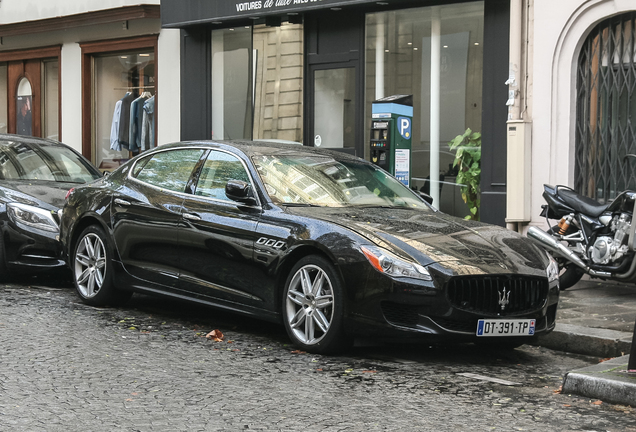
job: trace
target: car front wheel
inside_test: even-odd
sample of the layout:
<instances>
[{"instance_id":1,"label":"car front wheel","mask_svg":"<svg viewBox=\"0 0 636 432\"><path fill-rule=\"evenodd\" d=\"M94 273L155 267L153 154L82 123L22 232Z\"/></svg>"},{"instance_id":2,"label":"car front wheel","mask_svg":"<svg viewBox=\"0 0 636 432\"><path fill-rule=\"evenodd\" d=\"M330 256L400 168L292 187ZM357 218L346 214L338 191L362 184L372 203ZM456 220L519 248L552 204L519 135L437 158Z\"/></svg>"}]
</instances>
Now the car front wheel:
<instances>
[{"instance_id":1,"label":"car front wheel","mask_svg":"<svg viewBox=\"0 0 636 432\"><path fill-rule=\"evenodd\" d=\"M310 255L300 260L292 269L286 282L282 304L285 326L288 334L296 346L305 351L323 354L341 352L351 345L351 339L345 334L343 326L344 302L342 283L333 265L323 257L315 255Z\"/></svg>"},{"instance_id":2,"label":"car front wheel","mask_svg":"<svg viewBox=\"0 0 636 432\"><path fill-rule=\"evenodd\" d=\"M73 257L73 276L77 292L83 302L95 306L116 305L121 304L130 298L132 294L126 291L116 290L112 280L112 251L109 246L108 239L102 228L98 226L93 225L86 228L81 234L75 246Z\"/></svg>"},{"instance_id":3,"label":"car front wheel","mask_svg":"<svg viewBox=\"0 0 636 432\"><path fill-rule=\"evenodd\" d=\"M6 282L9 278L9 273L6 260L4 240L0 230L0 282Z\"/></svg>"}]
</instances>

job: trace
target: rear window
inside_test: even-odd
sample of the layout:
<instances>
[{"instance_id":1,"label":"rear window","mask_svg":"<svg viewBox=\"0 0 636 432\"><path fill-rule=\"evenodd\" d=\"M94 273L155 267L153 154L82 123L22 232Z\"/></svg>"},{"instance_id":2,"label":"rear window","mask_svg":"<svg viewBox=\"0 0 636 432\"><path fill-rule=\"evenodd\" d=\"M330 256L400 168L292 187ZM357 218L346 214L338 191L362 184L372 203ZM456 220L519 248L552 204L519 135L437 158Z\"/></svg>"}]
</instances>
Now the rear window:
<instances>
[{"instance_id":1,"label":"rear window","mask_svg":"<svg viewBox=\"0 0 636 432\"><path fill-rule=\"evenodd\" d=\"M179 149L174 150L159 152L138 161L133 172L133 176L139 180L154 186L177 192L185 192L185 188L196 164L204 153L204 149Z\"/></svg>"},{"instance_id":2,"label":"rear window","mask_svg":"<svg viewBox=\"0 0 636 432\"><path fill-rule=\"evenodd\" d=\"M13 142L6 145L0 145L0 179L9 180L40 180L58 182L87 183L102 176L96 169L92 169L88 163L79 155L66 147L59 145L43 145L32 143L25 143Z\"/></svg>"}]
</instances>

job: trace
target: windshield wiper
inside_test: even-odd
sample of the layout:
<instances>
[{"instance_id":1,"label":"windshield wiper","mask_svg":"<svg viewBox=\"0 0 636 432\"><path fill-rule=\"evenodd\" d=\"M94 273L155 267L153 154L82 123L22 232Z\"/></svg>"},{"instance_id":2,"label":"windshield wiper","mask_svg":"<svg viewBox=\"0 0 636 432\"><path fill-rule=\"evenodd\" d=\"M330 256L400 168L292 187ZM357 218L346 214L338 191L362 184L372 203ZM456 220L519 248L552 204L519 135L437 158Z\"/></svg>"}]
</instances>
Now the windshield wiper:
<instances>
[{"instance_id":1,"label":"windshield wiper","mask_svg":"<svg viewBox=\"0 0 636 432\"><path fill-rule=\"evenodd\" d=\"M320 205L308 203L281 203L279 204L283 206L296 207L321 207Z\"/></svg>"}]
</instances>

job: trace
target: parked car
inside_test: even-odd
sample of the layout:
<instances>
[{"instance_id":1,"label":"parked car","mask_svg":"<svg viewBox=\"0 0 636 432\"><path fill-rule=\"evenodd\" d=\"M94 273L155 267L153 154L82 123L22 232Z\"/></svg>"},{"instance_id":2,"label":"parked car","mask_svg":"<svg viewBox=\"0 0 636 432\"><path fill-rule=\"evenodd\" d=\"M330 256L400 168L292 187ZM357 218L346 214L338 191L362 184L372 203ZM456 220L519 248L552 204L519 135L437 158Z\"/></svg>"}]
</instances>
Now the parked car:
<instances>
[{"instance_id":1,"label":"parked car","mask_svg":"<svg viewBox=\"0 0 636 432\"><path fill-rule=\"evenodd\" d=\"M30 272L59 268L66 266L62 254L62 246L59 240L59 214L65 202L65 194L73 187L100 178L101 174L88 160L68 146L52 140L0 133L0 281L5 281L13 272Z\"/></svg>"},{"instance_id":2,"label":"parked car","mask_svg":"<svg viewBox=\"0 0 636 432\"><path fill-rule=\"evenodd\" d=\"M303 350L321 353L335 352L346 348L356 336L427 341L450 340L517 346L554 328L558 296L558 268L549 255L521 236L504 228L452 217L435 210L422 197L373 164L342 153L277 143L219 142L173 143L138 156L101 180L72 190L63 211L61 234L79 297L89 305L121 304L135 291L189 300L262 319L283 322L292 341Z\"/></svg>"}]
</instances>

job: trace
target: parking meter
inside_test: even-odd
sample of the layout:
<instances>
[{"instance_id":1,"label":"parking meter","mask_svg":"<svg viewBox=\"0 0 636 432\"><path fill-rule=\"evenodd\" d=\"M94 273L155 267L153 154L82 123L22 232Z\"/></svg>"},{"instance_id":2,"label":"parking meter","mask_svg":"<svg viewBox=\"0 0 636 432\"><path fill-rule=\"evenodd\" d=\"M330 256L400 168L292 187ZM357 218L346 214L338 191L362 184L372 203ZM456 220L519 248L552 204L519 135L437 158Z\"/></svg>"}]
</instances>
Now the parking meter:
<instances>
[{"instance_id":1,"label":"parking meter","mask_svg":"<svg viewBox=\"0 0 636 432\"><path fill-rule=\"evenodd\" d=\"M411 170L411 145L413 106L413 95L394 95L376 100L372 104L372 122L370 144L370 160L393 175L406 186L410 186Z\"/></svg>"}]
</instances>

